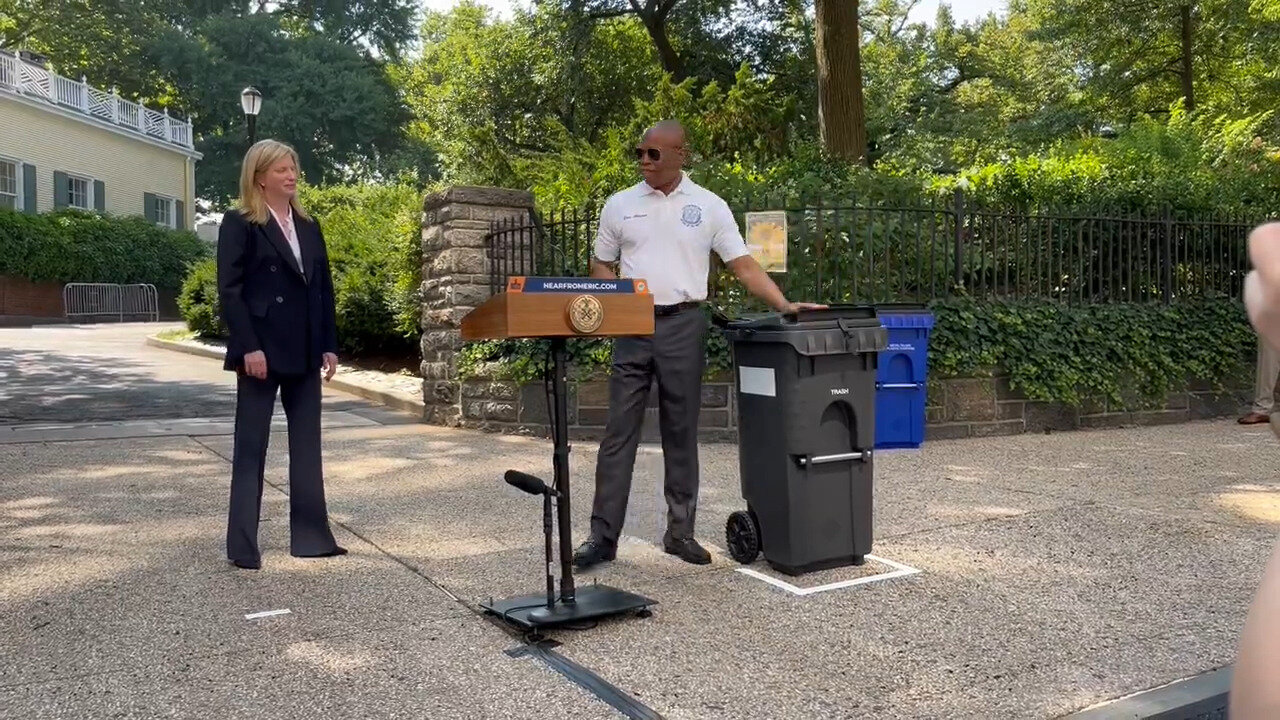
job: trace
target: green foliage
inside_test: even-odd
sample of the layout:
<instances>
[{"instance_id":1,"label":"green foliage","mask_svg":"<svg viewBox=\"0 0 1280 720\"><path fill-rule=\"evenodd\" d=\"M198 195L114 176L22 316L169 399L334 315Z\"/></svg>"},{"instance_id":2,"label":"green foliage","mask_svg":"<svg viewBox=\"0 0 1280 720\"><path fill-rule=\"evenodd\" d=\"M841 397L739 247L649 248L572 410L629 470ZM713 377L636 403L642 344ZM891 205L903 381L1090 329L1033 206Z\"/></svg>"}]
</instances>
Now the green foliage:
<instances>
[{"instance_id":1,"label":"green foliage","mask_svg":"<svg viewBox=\"0 0 1280 720\"><path fill-rule=\"evenodd\" d=\"M1071 306L1040 302L999 303L958 300L936 303L933 308L936 319L929 350L930 373L940 377L971 376L997 370L1009 374L1011 385L1033 400L1057 401L1075 405L1095 398L1117 403L1156 399L1168 392L1183 390L1191 379L1221 384L1248 364L1257 342L1241 304L1222 300L1202 300L1171 305L1121 304Z\"/></svg>"},{"instance_id":2,"label":"green foliage","mask_svg":"<svg viewBox=\"0 0 1280 720\"><path fill-rule=\"evenodd\" d=\"M420 223L421 194L411 186L339 185L323 187L303 186L300 191L300 202L321 221L333 269L338 306L340 339L349 351L394 350L415 347L418 340L420 308L421 259Z\"/></svg>"},{"instance_id":3,"label":"green foliage","mask_svg":"<svg viewBox=\"0 0 1280 720\"><path fill-rule=\"evenodd\" d=\"M420 333L420 194L410 186L345 185L322 187L302 186L299 201L322 224L335 285L335 307L341 352L360 355L397 355L415 351ZM187 279L179 306L191 330L218 337L226 332L220 321L216 285L216 269L211 264L196 266Z\"/></svg>"},{"instance_id":4,"label":"green foliage","mask_svg":"<svg viewBox=\"0 0 1280 720\"><path fill-rule=\"evenodd\" d=\"M450 13L429 13L423 26L421 57L393 70L416 117L412 132L438 148L444 172L452 182L522 187L521 179L512 164L515 155L542 156L560 151L564 134L588 145L601 142L604 130L626 119L633 99L658 83L661 74L651 60L646 33L638 24L620 20L584 24L544 3L532 14L518 11L511 20L494 20L489 10L471 2L461 2Z\"/></svg>"},{"instance_id":5,"label":"green foliage","mask_svg":"<svg viewBox=\"0 0 1280 720\"><path fill-rule=\"evenodd\" d=\"M1056 142L1045 155L1024 157L982 167L958 178L938 181L934 186L943 193L963 181L975 199L983 202L1021 206L1054 204L1061 207L1164 208L1187 213L1274 208L1280 198L1280 150L1264 141L1260 134L1271 120L1271 112L1233 120L1218 116L1191 116L1175 106L1168 124L1146 119L1138 122L1114 139L1091 138Z\"/></svg>"},{"instance_id":6,"label":"green foliage","mask_svg":"<svg viewBox=\"0 0 1280 720\"><path fill-rule=\"evenodd\" d=\"M968 377L1002 373L1009 375L1012 387L1032 399L1078 405L1089 400L1105 400L1133 407L1182 390L1192 381L1225 384L1249 364L1257 340L1239 303L1207 300L1170 305L1130 304L1072 306L1045 302L992 303L950 299L932 305L936 320L930 340L929 361L931 377ZM463 376L482 375L525 381L542 377L547 349L546 341L492 341L467 345L458 363ZM611 358L611 341L593 339L570 341L571 363L578 378L605 373ZM731 351L722 334L712 328L707 335L707 377L721 377L732 371Z\"/></svg>"},{"instance_id":7,"label":"green foliage","mask_svg":"<svg viewBox=\"0 0 1280 720\"><path fill-rule=\"evenodd\" d=\"M251 83L265 96L256 127L257 138L275 138L292 144L298 150L302 174L314 185L393 175L396 169L385 166L387 158L398 157L404 141L402 126L409 117L382 64L354 47L321 35L290 33L277 15L253 14L245 16L218 15L203 19L193 31L175 27L156 40L150 61L170 72L179 95L178 111L192 114L198 150L205 154L197 169L197 194L220 204L238 195L239 166L247 146L245 119L237 100L242 87Z\"/></svg>"},{"instance_id":8,"label":"green foliage","mask_svg":"<svg viewBox=\"0 0 1280 720\"><path fill-rule=\"evenodd\" d=\"M47 54L54 70L75 80L82 76L101 89L118 88L123 97L157 109L164 108L192 121L197 149L205 155L196 168L197 195L220 206L236 195L239 164L247 147L245 121L238 99L241 88L252 84L265 95L256 135L284 140L297 148L306 177L317 183L391 177L426 182L435 174L433 156L403 132L409 118L403 102L388 77L385 58L395 60L414 38L417 8L416 0L358 0L350 3L297 0L251 4L240 0L74 0L0 0L0 47L32 49Z\"/></svg>"},{"instance_id":9,"label":"green foliage","mask_svg":"<svg viewBox=\"0 0 1280 720\"><path fill-rule=\"evenodd\" d=\"M34 282L59 282L150 283L158 288L177 289L191 264L208 254L208 247L193 232L164 229L140 217L115 217L80 211L64 211L35 215L0 209L0 274L23 277Z\"/></svg>"},{"instance_id":10,"label":"green foliage","mask_svg":"<svg viewBox=\"0 0 1280 720\"><path fill-rule=\"evenodd\" d=\"M207 258L194 264L183 283L177 300L180 313L184 319L189 330L202 337L221 338L228 336L227 328L219 313L216 261L212 258Z\"/></svg>"}]
</instances>

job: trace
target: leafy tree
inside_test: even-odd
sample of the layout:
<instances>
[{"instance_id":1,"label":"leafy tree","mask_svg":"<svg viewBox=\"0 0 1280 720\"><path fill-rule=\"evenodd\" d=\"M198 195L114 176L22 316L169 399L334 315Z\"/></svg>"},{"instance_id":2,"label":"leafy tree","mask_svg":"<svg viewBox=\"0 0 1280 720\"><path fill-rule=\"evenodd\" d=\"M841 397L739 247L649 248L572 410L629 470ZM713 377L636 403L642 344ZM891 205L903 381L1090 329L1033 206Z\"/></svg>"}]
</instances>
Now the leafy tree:
<instances>
[{"instance_id":1,"label":"leafy tree","mask_svg":"<svg viewBox=\"0 0 1280 720\"><path fill-rule=\"evenodd\" d=\"M514 155L542 155L556 151L559 137L570 136L589 144L602 141L604 130L629 115L632 99L656 86L661 72L651 63L643 30L623 20L594 23L581 29L587 37L575 40L568 31L572 19L557 13L518 14L512 21L494 21L486 8L463 2L448 14L430 14L423 25L421 58L393 71L414 113L413 132L439 150L443 170L453 182L515 183ZM583 52L573 53L575 43Z\"/></svg>"},{"instance_id":2,"label":"leafy tree","mask_svg":"<svg viewBox=\"0 0 1280 720\"><path fill-rule=\"evenodd\" d=\"M274 137L294 145L300 156L301 169L309 182L317 184L377 176L386 170L383 154L400 147L401 125L409 118L382 66L353 47L316 35L291 36L282 31L278 18L254 13L247 16L218 15L201 22L195 38L176 30L159 39L152 51L158 65L168 68L181 100L178 107L191 113L199 150L204 154L196 180L200 196L222 202L236 195L239 164L247 145L238 94L247 84L257 87L265 97L257 125L257 137Z\"/></svg>"},{"instance_id":3,"label":"leafy tree","mask_svg":"<svg viewBox=\"0 0 1280 720\"><path fill-rule=\"evenodd\" d=\"M0 45L29 48L47 54L58 72L74 77L82 74L94 85L119 88L122 95L150 106L167 108L192 119L197 148L205 157L197 167L197 192L217 205L235 194L236 167L246 147L238 95L244 85L256 85L266 97L258 135L275 136L296 145L305 171L312 181L399 176L430 178L434 173L432 153L401 131L409 116L378 55L395 58L413 40L416 5L412 0L283 0L275 3L258 0L154 0L0 0Z\"/></svg>"}]
</instances>

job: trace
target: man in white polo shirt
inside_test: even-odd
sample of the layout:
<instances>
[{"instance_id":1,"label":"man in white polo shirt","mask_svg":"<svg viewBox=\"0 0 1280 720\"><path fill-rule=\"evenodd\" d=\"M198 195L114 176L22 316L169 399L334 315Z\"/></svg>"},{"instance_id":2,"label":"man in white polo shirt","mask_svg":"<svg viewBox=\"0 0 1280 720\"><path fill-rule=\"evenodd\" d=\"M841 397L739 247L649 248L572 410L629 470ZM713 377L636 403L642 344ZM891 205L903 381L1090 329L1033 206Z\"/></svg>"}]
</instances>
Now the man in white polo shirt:
<instances>
[{"instance_id":1,"label":"man in white polo shirt","mask_svg":"<svg viewBox=\"0 0 1280 720\"><path fill-rule=\"evenodd\" d=\"M664 121L647 130L635 151L643 181L610 197L601 213L592 264L593 278L633 277L646 279L655 303L655 332L651 337L619 338L614 344L608 421L599 453L590 535L575 553L575 564L580 570L614 559L624 520L649 389L656 376L668 519L664 550L694 564L710 563L710 554L693 539L699 481L698 430L707 318L701 308L707 296L711 252L715 252L751 293L782 313L821 305L790 302L749 253L726 201L691 181L682 169L687 157L684 128L676 121Z\"/></svg>"}]
</instances>

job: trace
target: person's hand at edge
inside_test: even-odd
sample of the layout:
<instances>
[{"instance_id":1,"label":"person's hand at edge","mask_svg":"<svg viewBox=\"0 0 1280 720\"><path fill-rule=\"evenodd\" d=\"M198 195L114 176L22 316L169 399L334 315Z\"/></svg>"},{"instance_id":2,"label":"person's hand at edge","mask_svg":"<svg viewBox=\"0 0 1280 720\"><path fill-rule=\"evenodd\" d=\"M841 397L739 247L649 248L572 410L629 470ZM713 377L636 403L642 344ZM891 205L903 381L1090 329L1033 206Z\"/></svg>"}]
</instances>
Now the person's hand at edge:
<instances>
[{"instance_id":1,"label":"person's hand at edge","mask_svg":"<svg viewBox=\"0 0 1280 720\"><path fill-rule=\"evenodd\" d=\"M805 302L788 302L784 311L785 313L795 313L801 310L827 309L828 305Z\"/></svg>"},{"instance_id":2,"label":"person's hand at edge","mask_svg":"<svg viewBox=\"0 0 1280 720\"><path fill-rule=\"evenodd\" d=\"M329 382L337 371L338 359L335 353L327 352L323 354L323 364L324 378L325 382Z\"/></svg>"},{"instance_id":3,"label":"person's hand at edge","mask_svg":"<svg viewBox=\"0 0 1280 720\"><path fill-rule=\"evenodd\" d=\"M260 350L245 354L243 360L245 373L250 376L259 379L266 379L268 371L267 359L264 352Z\"/></svg>"}]
</instances>

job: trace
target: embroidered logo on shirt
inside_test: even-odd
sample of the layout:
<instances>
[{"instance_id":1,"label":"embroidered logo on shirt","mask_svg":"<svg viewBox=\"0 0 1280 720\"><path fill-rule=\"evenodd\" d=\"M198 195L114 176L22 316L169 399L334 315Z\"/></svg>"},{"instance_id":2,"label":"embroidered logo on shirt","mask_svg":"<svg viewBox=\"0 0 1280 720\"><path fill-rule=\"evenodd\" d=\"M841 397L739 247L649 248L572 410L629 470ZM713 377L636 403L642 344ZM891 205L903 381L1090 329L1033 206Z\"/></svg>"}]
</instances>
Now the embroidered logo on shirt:
<instances>
[{"instance_id":1,"label":"embroidered logo on shirt","mask_svg":"<svg viewBox=\"0 0 1280 720\"><path fill-rule=\"evenodd\" d=\"M686 226L695 227L701 224L702 220L702 209L696 205L691 204L683 207L681 219Z\"/></svg>"},{"instance_id":2,"label":"embroidered logo on shirt","mask_svg":"<svg viewBox=\"0 0 1280 720\"><path fill-rule=\"evenodd\" d=\"M624 216L622 220L625 221L634 219L643 218L647 217L647 213L638 213L636 214L628 215Z\"/></svg>"}]
</instances>

